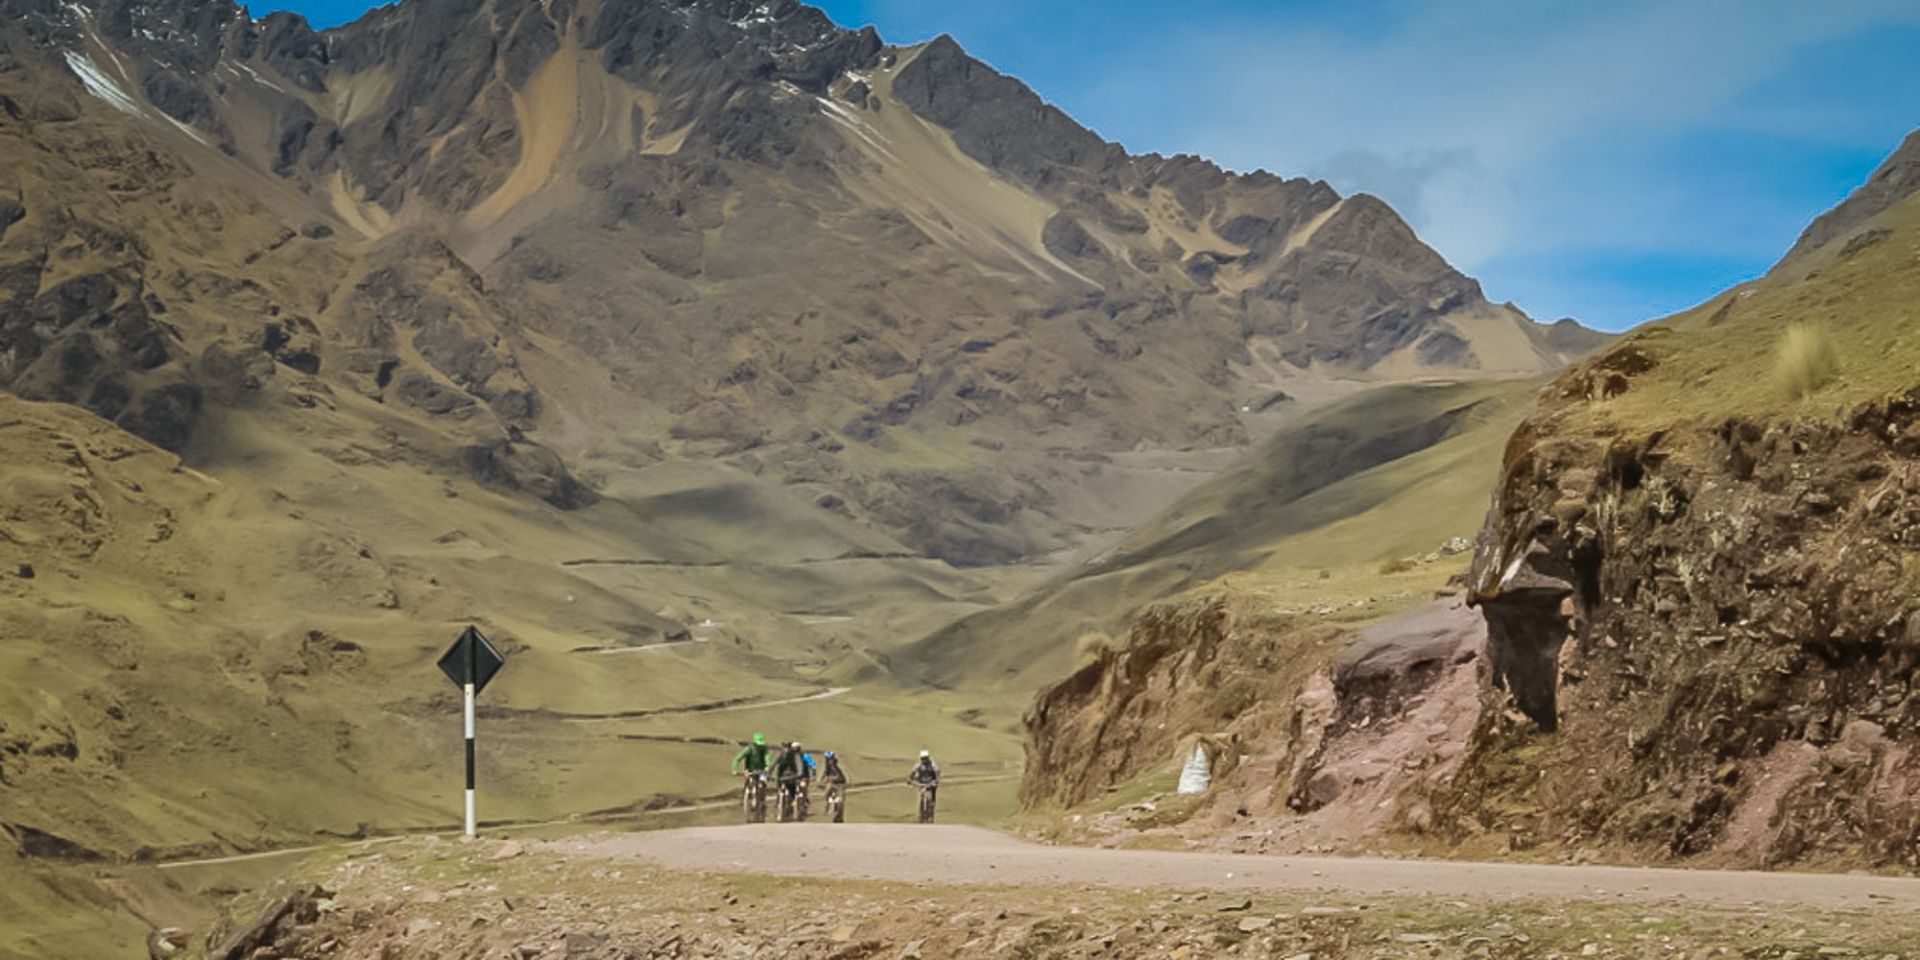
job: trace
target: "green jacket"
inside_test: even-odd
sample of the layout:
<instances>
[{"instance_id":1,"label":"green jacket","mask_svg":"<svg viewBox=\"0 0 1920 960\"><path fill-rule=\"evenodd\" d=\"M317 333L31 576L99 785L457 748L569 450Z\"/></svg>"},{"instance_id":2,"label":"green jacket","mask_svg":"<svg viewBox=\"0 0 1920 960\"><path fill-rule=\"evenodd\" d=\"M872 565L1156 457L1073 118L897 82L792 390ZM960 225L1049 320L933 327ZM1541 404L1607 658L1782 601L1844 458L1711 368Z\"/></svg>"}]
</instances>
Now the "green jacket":
<instances>
[{"instance_id":1,"label":"green jacket","mask_svg":"<svg viewBox=\"0 0 1920 960\"><path fill-rule=\"evenodd\" d=\"M743 763L747 772L762 772L768 768L770 748L766 745L749 743L738 752L733 759L731 768L735 773L739 772Z\"/></svg>"}]
</instances>

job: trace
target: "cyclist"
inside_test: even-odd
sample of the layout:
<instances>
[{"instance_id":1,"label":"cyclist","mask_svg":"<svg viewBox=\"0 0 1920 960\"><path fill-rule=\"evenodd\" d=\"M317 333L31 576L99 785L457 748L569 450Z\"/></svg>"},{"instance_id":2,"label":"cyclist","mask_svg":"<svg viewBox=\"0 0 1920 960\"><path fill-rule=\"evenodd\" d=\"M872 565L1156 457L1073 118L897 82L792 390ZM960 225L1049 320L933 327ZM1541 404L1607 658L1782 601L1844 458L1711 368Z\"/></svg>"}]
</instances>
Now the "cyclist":
<instances>
[{"instance_id":1,"label":"cyclist","mask_svg":"<svg viewBox=\"0 0 1920 960\"><path fill-rule=\"evenodd\" d=\"M730 769L732 775L740 775L743 764L748 774L765 772L768 768L770 751L764 733L757 732L752 735L751 741L734 756Z\"/></svg>"},{"instance_id":2,"label":"cyclist","mask_svg":"<svg viewBox=\"0 0 1920 960\"><path fill-rule=\"evenodd\" d=\"M920 811L920 822L931 822L940 778L939 768L933 761L929 750L920 750L918 762L910 772L908 782L922 791L922 801Z\"/></svg>"},{"instance_id":3,"label":"cyclist","mask_svg":"<svg viewBox=\"0 0 1920 960\"><path fill-rule=\"evenodd\" d=\"M824 769L820 776L823 783L843 786L849 782L836 752L827 750L823 755Z\"/></svg>"},{"instance_id":4,"label":"cyclist","mask_svg":"<svg viewBox=\"0 0 1920 960\"><path fill-rule=\"evenodd\" d=\"M808 817L810 809L810 787L817 774L816 766L813 756L801 747L798 741L793 741L793 748L799 752L802 766L802 774L796 790L796 801L797 819L804 821Z\"/></svg>"},{"instance_id":5,"label":"cyclist","mask_svg":"<svg viewBox=\"0 0 1920 960\"><path fill-rule=\"evenodd\" d=\"M819 776L826 786L828 803L834 822L843 822L845 795L848 778L840 764L837 752L828 751L823 754L824 768Z\"/></svg>"},{"instance_id":6,"label":"cyclist","mask_svg":"<svg viewBox=\"0 0 1920 960\"><path fill-rule=\"evenodd\" d=\"M755 732L751 739L734 757L729 770L734 775L740 775L744 765L745 775L742 799L747 821L752 823L765 821L767 770L769 766L769 751L764 733Z\"/></svg>"},{"instance_id":7,"label":"cyclist","mask_svg":"<svg viewBox=\"0 0 1920 960\"><path fill-rule=\"evenodd\" d=\"M790 741L775 760L773 774L780 788L780 808L783 818L797 814L799 798L812 771L812 765L798 741Z\"/></svg>"}]
</instances>

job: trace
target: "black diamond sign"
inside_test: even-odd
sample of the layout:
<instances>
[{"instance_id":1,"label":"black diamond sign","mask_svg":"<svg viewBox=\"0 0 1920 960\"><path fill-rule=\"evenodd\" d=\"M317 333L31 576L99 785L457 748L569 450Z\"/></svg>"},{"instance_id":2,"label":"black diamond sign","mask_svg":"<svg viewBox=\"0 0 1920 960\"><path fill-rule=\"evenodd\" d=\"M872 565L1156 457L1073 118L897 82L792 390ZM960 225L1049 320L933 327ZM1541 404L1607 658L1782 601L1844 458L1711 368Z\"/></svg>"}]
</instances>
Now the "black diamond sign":
<instances>
[{"instance_id":1,"label":"black diamond sign","mask_svg":"<svg viewBox=\"0 0 1920 960\"><path fill-rule=\"evenodd\" d=\"M487 685L504 664L504 657L476 628L469 626L439 659L438 666L456 686L464 687L468 682L473 683L476 694Z\"/></svg>"}]
</instances>

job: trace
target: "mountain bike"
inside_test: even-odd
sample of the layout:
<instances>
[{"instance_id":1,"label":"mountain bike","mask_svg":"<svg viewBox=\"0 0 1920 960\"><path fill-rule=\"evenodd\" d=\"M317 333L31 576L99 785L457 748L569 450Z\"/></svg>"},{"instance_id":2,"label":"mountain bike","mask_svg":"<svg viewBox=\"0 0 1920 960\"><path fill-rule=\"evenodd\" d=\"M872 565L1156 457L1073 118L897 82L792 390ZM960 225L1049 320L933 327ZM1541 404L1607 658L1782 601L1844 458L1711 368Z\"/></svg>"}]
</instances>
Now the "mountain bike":
<instances>
[{"instance_id":1,"label":"mountain bike","mask_svg":"<svg viewBox=\"0 0 1920 960\"><path fill-rule=\"evenodd\" d=\"M745 774L742 798L743 809L747 823L765 823L767 813L767 778L764 772L750 771Z\"/></svg>"},{"instance_id":2,"label":"mountain bike","mask_svg":"<svg viewBox=\"0 0 1920 960\"><path fill-rule=\"evenodd\" d=\"M832 823L843 823L845 812L845 785L837 782L828 782L825 797Z\"/></svg>"},{"instance_id":3,"label":"mountain bike","mask_svg":"<svg viewBox=\"0 0 1920 960\"><path fill-rule=\"evenodd\" d=\"M934 820L935 808L935 795L938 783L915 784L919 791L918 817L920 823L930 823Z\"/></svg>"},{"instance_id":4,"label":"mountain bike","mask_svg":"<svg viewBox=\"0 0 1920 960\"><path fill-rule=\"evenodd\" d=\"M782 780L779 785L778 814L778 822L793 822L803 817L805 800L800 788L801 782L797 780Z\"/></svg>"}]
</instances>

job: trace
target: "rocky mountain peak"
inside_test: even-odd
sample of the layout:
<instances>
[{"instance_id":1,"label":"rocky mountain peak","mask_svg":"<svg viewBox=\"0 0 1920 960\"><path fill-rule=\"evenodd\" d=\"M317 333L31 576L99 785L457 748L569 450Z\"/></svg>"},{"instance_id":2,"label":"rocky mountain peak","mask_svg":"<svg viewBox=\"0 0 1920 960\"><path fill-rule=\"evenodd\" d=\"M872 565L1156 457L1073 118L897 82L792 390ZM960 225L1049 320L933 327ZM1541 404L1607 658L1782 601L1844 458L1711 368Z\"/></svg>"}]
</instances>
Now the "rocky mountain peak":
<instances>
[{"instance_id":1,"label":"rocky mountain peak","mask_svg":"<svg viewBox=\"0 0 1920 960\"><path fill-rule=\"evenodd\" d=\"M950 35L942 34L919 50L894 81L894 93L914 112L953 131L957 147L987 166L1035 187L1095 177L1126 161L1125 153L1044 100L1023 82L999 72L969 55Z\"/></svg>"}]
</instances>

